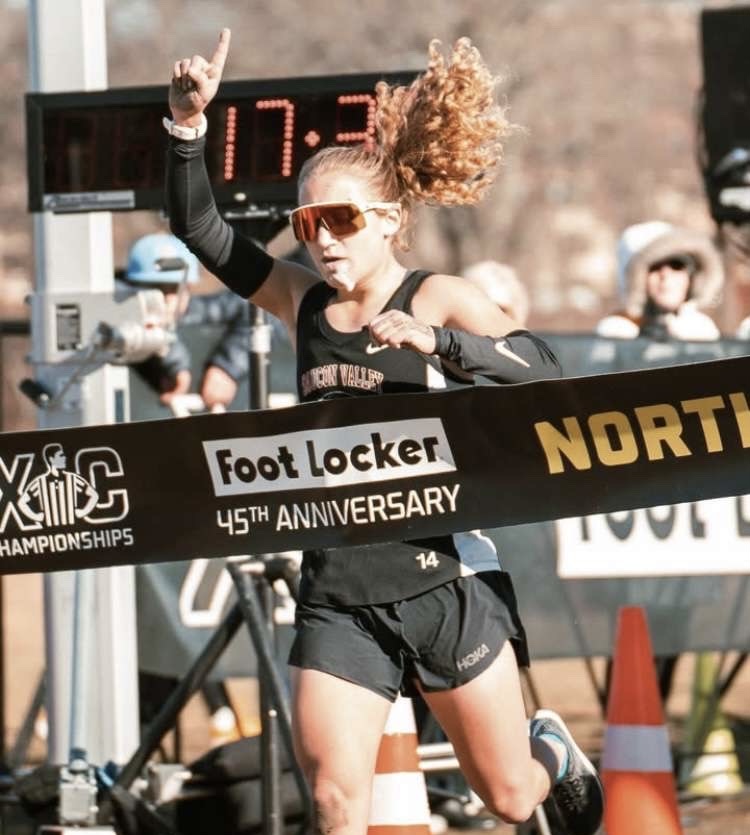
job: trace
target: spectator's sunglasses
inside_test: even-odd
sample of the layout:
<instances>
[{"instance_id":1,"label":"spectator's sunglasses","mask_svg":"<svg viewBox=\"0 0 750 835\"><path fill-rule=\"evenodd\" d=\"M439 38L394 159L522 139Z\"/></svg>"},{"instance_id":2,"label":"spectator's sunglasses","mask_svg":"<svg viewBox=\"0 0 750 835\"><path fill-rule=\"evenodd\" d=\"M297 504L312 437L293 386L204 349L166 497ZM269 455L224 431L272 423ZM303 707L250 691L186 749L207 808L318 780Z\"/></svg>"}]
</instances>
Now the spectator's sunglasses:
<instances>
[{"instance_id":1,"label":"spectator's sunglasses","mask_svg":"<svg viewBox=\"0 0 750 835\"><path fill-rule=\"evenodd\" d=\"M298 241L314 241L317 237L318 230L321 223L333 236L342 237L354 234L366 226L365 213L373 210L385 211L399 207L400 204L393 202L372 202L364 204L353 202L320 202L302 205L291 212L290 219L295 237Z\"/></svg>"},{"instance_id":2,"label":"spectator's sunglasses","mask_svg":"<svg viewBox=\"0 0 750 835\"><path fill-rule=\"evenodd\" d=\"M650 267L650 271L657 271L666 266L671 270L676 271L691 271L693 264L692 260L681 256L674 256L669 258L665 258L653 263Z\"/></svg>"}]
</instances>

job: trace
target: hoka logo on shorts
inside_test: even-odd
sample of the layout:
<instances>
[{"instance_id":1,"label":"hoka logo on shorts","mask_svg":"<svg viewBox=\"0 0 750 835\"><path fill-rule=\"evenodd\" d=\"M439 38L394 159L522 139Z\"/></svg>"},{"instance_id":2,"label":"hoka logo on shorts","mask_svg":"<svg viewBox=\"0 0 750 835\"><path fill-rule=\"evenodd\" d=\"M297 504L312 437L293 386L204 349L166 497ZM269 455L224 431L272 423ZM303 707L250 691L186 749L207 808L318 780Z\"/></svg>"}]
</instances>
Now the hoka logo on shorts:
<instances>
[{"instance_id":1,"label":"hoka logo on shorts","mask_svg":"<svg viewBox=\"0 0 750 835\"><path fill-rule=\"evenodd\" d=\"M465 670L473 666L486 656L490 651L488 646L483 642L481 645L460 659L458 661L456 666L459 671Z\"/></svg>"},{"instance_id":2,"label":"hoka logo on shorts","mask_svg":"<svg viewBox=\"0 0 750 835\"><path fill-rule=\"evenodd\" d=\"M251 438L232 438L202 442L216 496L221 496L377 482L456 471L453 455L441 421L438 417L419 419L390 421Z\"/></svg>"},{"instance_id":3,"label":"hoka logo on shorts","mask_svg":"<svg viewBox=\"0 0 750 835\"><path fill-rule=\"evenodd\" d=\"M126 518L129 512L128 492L123 485L124 471L119 453L108 447L94 447L79 449L70 460L62 443L52 442L45 445L39 453L19 453L10 462L0 457L0 535L9 535L7 539L0 536L0 561L3 557L128 546L134 542L132 529L112 525Z\"/></svg>"}]
</instances>

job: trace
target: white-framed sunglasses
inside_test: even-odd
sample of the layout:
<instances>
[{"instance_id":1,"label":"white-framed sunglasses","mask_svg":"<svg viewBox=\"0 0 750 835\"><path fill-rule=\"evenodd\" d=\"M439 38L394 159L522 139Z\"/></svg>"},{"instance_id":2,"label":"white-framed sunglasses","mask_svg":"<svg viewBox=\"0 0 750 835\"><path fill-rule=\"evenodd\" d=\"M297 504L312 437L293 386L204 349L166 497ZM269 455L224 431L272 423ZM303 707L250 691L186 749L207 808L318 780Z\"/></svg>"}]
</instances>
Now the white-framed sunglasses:
<instances>
[{"instance_id":1,"label":"white-framed sunglasses","mask_svg":"<svg viewBox=\"0 0 750 835\"><path fill-rule=\"evenodd\" d=\"M290 215L290 220L296 240L303 241L315 241L321 223L333 235L340 237L350 236L366 226L365 213L369 211L385 211L400 207L400 203L390 202L370 202L362 205L352 201L307 203L294 209Z\"/></svg>"}]
</instances>

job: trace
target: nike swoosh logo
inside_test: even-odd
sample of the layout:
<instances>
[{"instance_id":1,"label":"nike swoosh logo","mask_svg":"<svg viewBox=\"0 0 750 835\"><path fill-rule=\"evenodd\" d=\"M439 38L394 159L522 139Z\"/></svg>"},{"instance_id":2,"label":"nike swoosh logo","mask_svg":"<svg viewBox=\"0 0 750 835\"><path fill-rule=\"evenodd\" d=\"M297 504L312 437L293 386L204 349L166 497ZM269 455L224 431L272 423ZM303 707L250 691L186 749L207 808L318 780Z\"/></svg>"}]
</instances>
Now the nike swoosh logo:
<instances>
[{"instance_id":1,"label":"nike swoosh logo","mask_svg":"<svg viewBox=\"0 0 750 835\"><path fill-rule=\"evenodd\" d=\"M525 360L510 350L502 340L495 343L495 348L496 352L524 367L528 368L531 366Z\"/></svg>"},{"instance_id":2,"label":"nike swoosh logo","mask_svg":"<svg viewBox=\"0 0 750 835\"><path fill-rule=\"evenodd\" d=\"M366 354L371 355L379 352L386 349L391 346L385 344L379 345L375 345L370 342L365 348Z\"/></svg>"}]
</instances>

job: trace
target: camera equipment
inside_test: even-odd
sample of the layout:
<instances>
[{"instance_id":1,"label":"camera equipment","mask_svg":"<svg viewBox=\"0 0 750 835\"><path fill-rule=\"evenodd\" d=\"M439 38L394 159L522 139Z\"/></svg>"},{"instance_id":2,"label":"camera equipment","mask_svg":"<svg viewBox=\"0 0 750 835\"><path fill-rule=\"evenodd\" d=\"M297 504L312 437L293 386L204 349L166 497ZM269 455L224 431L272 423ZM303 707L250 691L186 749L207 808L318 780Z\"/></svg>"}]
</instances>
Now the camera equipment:
<instances>
[{"instance_id":1,"label":"camera equipment","mask_svg":"<svg viewBox=\"0 0 750 835\"><path fill-rule=\"evenodd\" d=\"M286 553L264 556L227 559L226 566L236 590L237 598L190 668L181 679L143 733L141 743L130 759L119 771L101 801L98 816L100 823L107 823L114 813L128 812L135 821L133 833L141 833L137 822L147 816L154 831L175 835L163 812L174 808L181 822L180 831L190 823L202 822L201 794L210 807L212 816L223 814L223 824L214 816L214 831L219 835L248 831L236 822L242 817L262 818L262 831L268 835L280 835L286 820L304 831L312 819L312 805L308 787L293 754L287 689L274 655L272 611L273 583L281 579L296 600L298 579L296 560ZM172 728L179 713L202 684L243 623L247 626L258 661L263 715L261 740L243 740L194 764L194 773L188 775L182 767L150 776L149 790L137 798L133 788L165 734Z\"/></svg>"},{"instance_id":2,"label":"camera equipment","mask_svg":"<svg viewBox=\"0 0 750 835\"><path fill-rule=\"evenodd\" d=\"M165 355L175 338L174 326L168 313L162 290L125 288L112 293L85 293L31 294L32 321L41 327L41 338L34 343L35 352L30 359L41 372L35 379L24 379L19 388L39 407L48 409L58 405L65 407L65 396L80 379L105 363L125 365L139 363L154 355ZM71 369L71 375L53 392L43 380L45 368L56 367L67 364Z\"/></svg>"}]
</instances>

